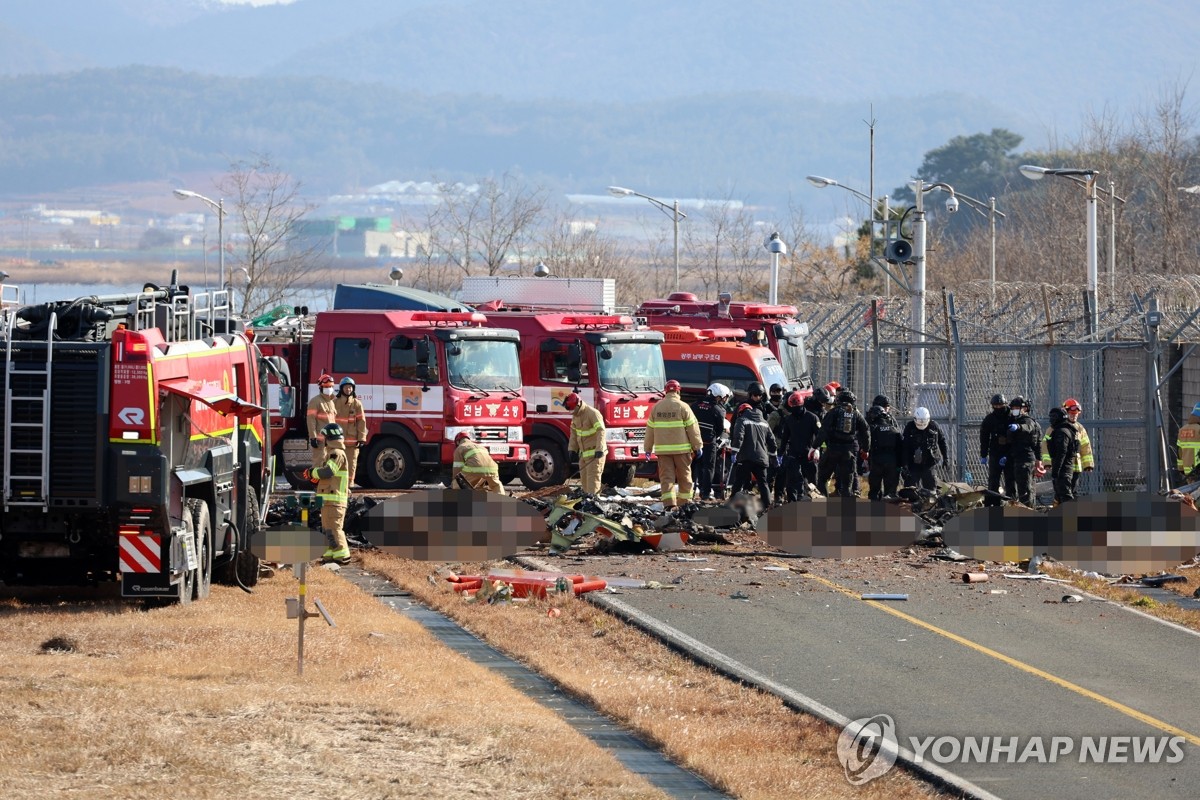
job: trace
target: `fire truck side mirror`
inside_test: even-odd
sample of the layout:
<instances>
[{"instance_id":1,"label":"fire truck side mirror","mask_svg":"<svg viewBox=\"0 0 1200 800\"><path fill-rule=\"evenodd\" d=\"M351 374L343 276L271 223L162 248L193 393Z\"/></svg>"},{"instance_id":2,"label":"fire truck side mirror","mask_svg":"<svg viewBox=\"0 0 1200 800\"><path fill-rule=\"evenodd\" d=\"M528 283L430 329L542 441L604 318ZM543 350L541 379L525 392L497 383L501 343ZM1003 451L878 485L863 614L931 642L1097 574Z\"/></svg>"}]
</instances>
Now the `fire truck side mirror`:
<instances>
[{"instance_id":1,"label":"fire truck side mirror","mask_svg":"<svg viewBox=\"0 0 1200 800\"><path fill-rule=\"evenodd\" d=\"M430 353L429 342L424 339L414 341L416 360L419 365L427 365L430 358Z\"/></svg>"},{"instance_id":2,"label":"fire truck side mirror","mask_svg":"<svg viewBox=\"0 0 1200 800\"><path fill-rule=\"evenodd\" d=\"M599 357L603 360L610 360L613 356L612 350L607 348L603 348L598 351Z\"/></svg>"},{"instance_id":3,"label":"fire truck side mirror","mask_svg":"<svg viewBox=\"0 0 1200 800\"><path fill-rule=\"evenodd\" d=\"M279 413L281 417L288 418L293 416L295 409L295 394L292 386L283 386L282 384L279 388Z\"/></svg>"},{"instance_id":4,"label":"fire truck side mirror","mask_svg":"<svg viewBox=\"0 0 1200 800\"><path fill-rule=\"evenodd\" d=\"M430 379L431 373L428 363L419 363L416 367L416 373L417 379L427 383Z\"/></svg>"},{"instance_id":5,"label":"fire truck side mirror","mask_svg":"<svg viewBox=\"0 0 1200 800\"><path fill-rule=\"evenodd\" d=\"M569 345L566 362L568 367L578 370L583 360L582 346L578 342L574 342Z\"/></svg>"},{"instance_id":6,"label":"fire truck side mirror","mask_svg":"<svg viewBox=\"0 0 1200 800\"><path fill-rule=\"evenodd\" d=\"M567 378L571 383L578 384L582 382L582 376L580 368L577 366L567 368Z\"/></svg>"}]
</instances>

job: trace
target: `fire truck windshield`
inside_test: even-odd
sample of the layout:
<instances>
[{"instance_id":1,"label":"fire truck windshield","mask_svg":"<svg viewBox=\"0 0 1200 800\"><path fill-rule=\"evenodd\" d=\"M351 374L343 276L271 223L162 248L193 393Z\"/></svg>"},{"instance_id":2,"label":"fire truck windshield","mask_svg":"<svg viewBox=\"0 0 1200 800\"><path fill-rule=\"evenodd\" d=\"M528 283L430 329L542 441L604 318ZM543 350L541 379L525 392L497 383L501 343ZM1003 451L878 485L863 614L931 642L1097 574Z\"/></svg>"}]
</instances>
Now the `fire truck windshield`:
<instances>
[{"instance_id":1,"label":"fire truck windshield","mask_svg":"<svg viewBox=\"0 0 1200 800\"><path fill-rule=\"evenodd\" d=\"M457 387L479 390L507 390L521 386L521 378L517 344L512 341L460 339L447 346L447 370L450 384Z\"/></svg>"},{"instance_id":2,"label":"fire truck windshield","mask_svg":"<svg viewBox=\"0 0 1200 800\"><path fill-rule=\"evenodd\" d=\"M762 376L762 382L766 388L776 384L786 387L790 385L778 360L771 356L765 356L761 361L759 365L760 372Z\"/></svg>"},{"instance_id":3,"label":"fire truck windshield","mask_svg":"<svg viewBox=\"0 0 1200 800\"><path fill-rule=\"evenodd\" d=\"M809 380L806 356L804 352L802 340L798 341L796 346L792 346L787 339L779 339L778 344L780 365L788 379L786 385L793 387L799 387L803 385Z\"/></svg>"},{"instance_id":4,"label":"fire truck windshield","mask_svg":"<svg viewBox=\"0 0 1200 800\"><path fill-rule=\"evenodd\" d=\"M665 369L660 344L652 342L627 342L597 345L600 387L604 389L637 392L661 391L665 382ZM612 355L607 358L603 356L606 352Z\"/></svg>"}]
</instances>

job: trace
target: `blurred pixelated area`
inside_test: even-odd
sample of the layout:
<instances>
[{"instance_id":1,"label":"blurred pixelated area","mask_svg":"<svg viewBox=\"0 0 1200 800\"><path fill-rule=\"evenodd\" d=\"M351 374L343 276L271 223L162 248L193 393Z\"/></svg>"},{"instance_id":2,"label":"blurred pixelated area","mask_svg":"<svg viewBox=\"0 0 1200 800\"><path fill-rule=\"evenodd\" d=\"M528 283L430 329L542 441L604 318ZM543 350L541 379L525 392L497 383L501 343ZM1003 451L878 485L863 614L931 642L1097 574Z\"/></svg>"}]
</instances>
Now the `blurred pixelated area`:
<instances>
[{"instance_id":1,"label":"blurred pixelated area","mask_svg":"<svg viewBox=\"0 0 1200 800\"><path fill-rule=\"evenodd\" d=\"M483 561L507 557L550 538L545 519L533 506L507 496L460 489L431 489L384 501L367 511L361 519L361 533L368 543L399 557L425 561Z\"/></svg>"},{"instance_id":2,"label":"blurred pixelated area","mask_svg":"<svg viewBox=\"0 0 1200 800\"><path fill-rule=\"evenodd\" d=\"M293 564L319 559L328 546L324 536L319 530L297 524L266 530L252 542L252 552L263 560L276 563Z\"/></svg>"},{"instance_id":3,"label":"blurred pixelated area","mask_svg":"<svg viewBox=\"0 0 1200 800\"><path fill-rule=\"evenodd\" d=\"M1200 514L1183 503L1143 493L1130 492L1087 497L1052 508L1044 514L1015 507L974 509L949 521L941 531L946 545L969 557L994 561L1016 561L1044 553L1083 570L1109 574L1129 574L1162 570L1192 559L1200 549Z\"/></svg>"},{"instance_id":4,"label":"blurred pixelated area","mask_svg":"<svg viewBox=\"0 0 1200 800\"><path fill-rule=\"evenodd\" d=\"M906 509L896 505L875 501L862 501L855 498L830 498L825 502L791 503L771 510L759 524L760 535L763 531L769 544L792 554L817 558L854 558L891 553L910 545L922 535L921 521Z\"/></svg>"}]
</instances>

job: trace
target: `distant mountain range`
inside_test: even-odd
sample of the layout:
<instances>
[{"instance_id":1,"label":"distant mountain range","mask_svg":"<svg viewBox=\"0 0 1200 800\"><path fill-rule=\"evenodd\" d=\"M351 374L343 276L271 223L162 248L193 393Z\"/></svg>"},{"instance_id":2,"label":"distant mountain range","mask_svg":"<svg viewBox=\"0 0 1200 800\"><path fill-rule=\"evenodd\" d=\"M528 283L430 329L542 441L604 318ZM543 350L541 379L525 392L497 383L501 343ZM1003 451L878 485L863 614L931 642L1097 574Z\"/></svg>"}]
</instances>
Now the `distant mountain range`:
<instances>
[{"instance_id":1,"label":"distant mountain range","mask_svg":"<svg viewBox=\"0 0 1200 800\"><path fill-rule=\"evenodd\" d=\"M230 158L266 150L312 186L337 190L389 180L517 171L575 192L623 182L645 191L692 196L730 193L780 204L795 194L806 173L826 173L866 188L869 117L876 120L877 187L897 186L916 170L924 153L954 136L1005 127L1024 135L1030 147L1074 135L1087 112L1128 115L1143 107L1161 87L1190 78L1200 9L1179 2L1095 0L1085 6L1057 0L986 4L933 0L913 7L875 0L818 3L789 0L665 0L658 2L559 0L300 0L288 5L254 7L181 0L2 0L0 9L0 184L10 191L187 169L221 171Z\"/></svg>"}]
</instances>

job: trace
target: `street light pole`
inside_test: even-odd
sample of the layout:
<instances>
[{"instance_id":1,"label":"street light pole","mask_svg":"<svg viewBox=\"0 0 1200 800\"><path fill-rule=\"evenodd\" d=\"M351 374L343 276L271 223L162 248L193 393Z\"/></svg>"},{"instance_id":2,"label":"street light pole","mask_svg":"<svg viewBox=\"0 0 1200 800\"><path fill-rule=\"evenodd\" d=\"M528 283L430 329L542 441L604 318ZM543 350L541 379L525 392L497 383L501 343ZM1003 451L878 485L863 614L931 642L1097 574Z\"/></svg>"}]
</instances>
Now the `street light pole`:
<instances>
[{"instance_id":1,"label":"street light pole","mask_svg":"<svg viewBox=\"0 0 1200 800\"><path fill-rule=\"evenodd\" d=\"M1096 210L1097 204L1097 181L1099 174L1097 170L1070 168L1053 169L1032 165L1021 165L1020 172L1028 179L1039 180L1048 175L1065 177L1085 186L1087 192L1086 241L1087 276L1087 296L1090 307L1088 318L1089 333L1094 337L1098 331L1098 316L1097 293L1098 271L1097 220Z\"/></svg>"},{"instance_id":2,"label":"street light pole","mask_svg":"<svg viewBox=\"0 0 1200 800\"><path fill-rule=\"evenodd\" d=\"M225 266L225 251L223 235L223 221L225 214L223 206L223 198L215 201L210 198L190 190L176 189L172 193L179 199L196 199L202 201L218 214L219 277L223 286L227 291L231 289L231 275L226 275Z\"/></svg>"},{"instance_id":3,"label":"street light pole","mask_svg":"<svg viewBox=\"0 0 1200 800\"><path fill-rule=\"evenodd\" d=\"M770 254L771 260L771 268L768 303L775 306L778 302L778 284L779 262L780 256L787 254L787 247L781 238L779 232L773 232L764 245Z\"/></svg>"},{"instance_id":4,"label":"street light pole","mask_svg":"<svg viewBox=\"0 0 1200 800\"><path fill-rule=\"evenodd\" d=\"M648 201L664 213L668 214L673 218L674 238L674 252L675 292L680 289L680 260L679 237L679 222L688 215L679 210L679 202L677 198L671 205L659 199L646 195L624 187L616 186L608 186L609 194L619 197L630 196L639 197Z\"/></svg>"}]
</instances>

